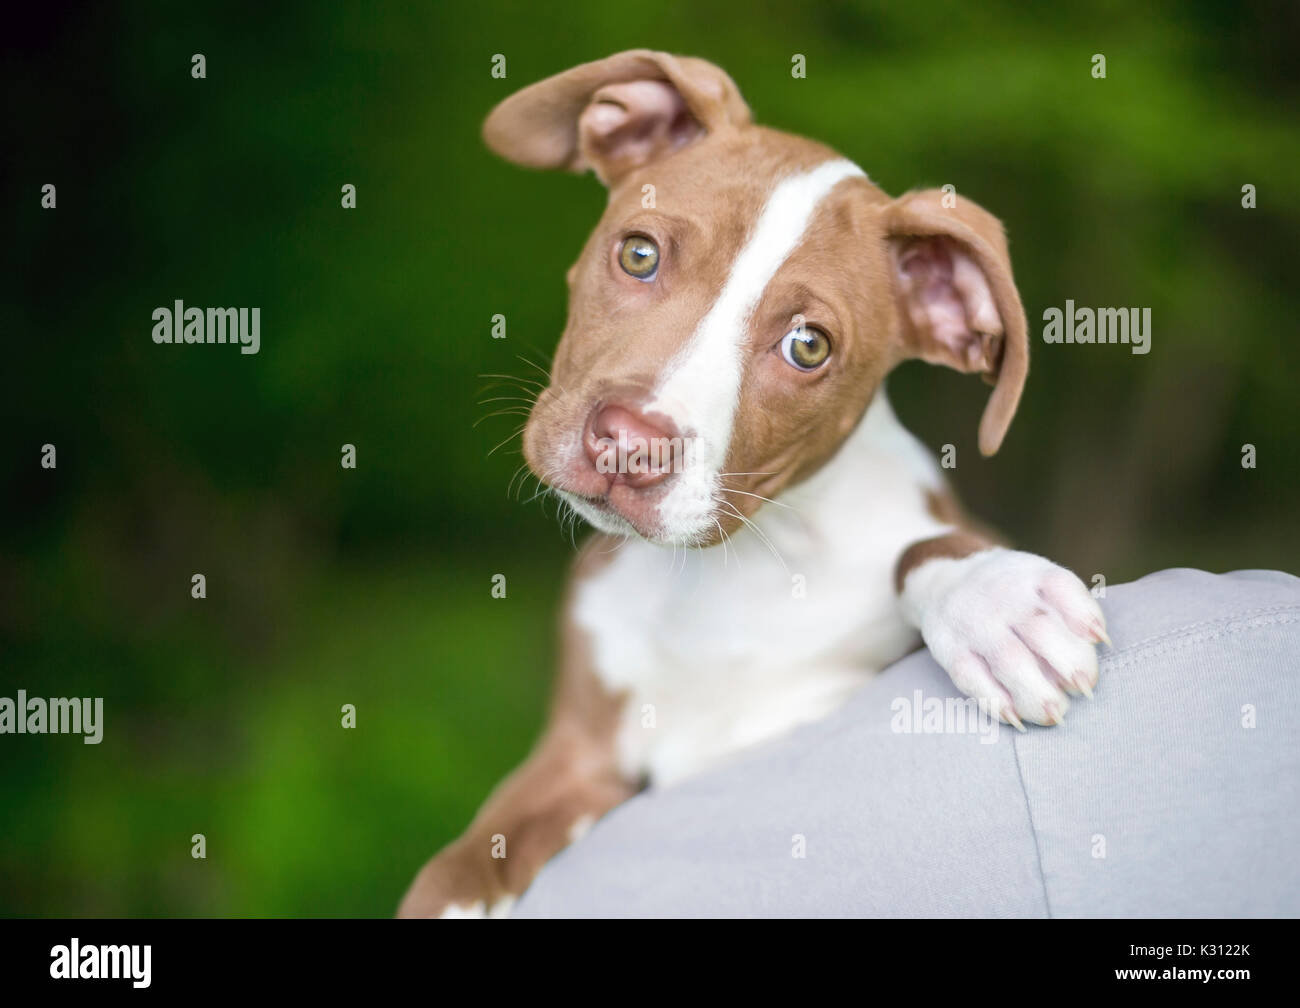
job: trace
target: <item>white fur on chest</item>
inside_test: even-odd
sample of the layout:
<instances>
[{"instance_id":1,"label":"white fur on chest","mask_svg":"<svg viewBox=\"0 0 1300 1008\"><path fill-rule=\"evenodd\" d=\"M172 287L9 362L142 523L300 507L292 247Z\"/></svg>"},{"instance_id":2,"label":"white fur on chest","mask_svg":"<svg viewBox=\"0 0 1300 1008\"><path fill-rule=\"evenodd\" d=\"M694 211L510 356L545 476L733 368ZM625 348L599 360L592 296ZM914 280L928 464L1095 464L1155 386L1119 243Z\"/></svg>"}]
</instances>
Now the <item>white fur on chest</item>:
<instances>
[{"instance_id":1,"label":"white fur on chest","mask_svg":"<svg viewBox=\"0 0 1300 1008\"><path fill-rule=\"evenodd\" d=\"M779 498L784 507L766 504L754 520L768 542L748 528L735 533L729 543L704 550L675 550L632 539L617 548L609 565L578 585L573 616L589 636L596 673L609 689L628 693L618 739L620 768L629 775L646 773L660 785L690 775L732 752L828 714L869 677L916 646L920 639L901 614L893 588L894 565L907 544L950 530L927 513L926 492L942 486L938 469L921 445L899 425L881 392L835 457L811 479Z\"/></svg>"}]
</instances>

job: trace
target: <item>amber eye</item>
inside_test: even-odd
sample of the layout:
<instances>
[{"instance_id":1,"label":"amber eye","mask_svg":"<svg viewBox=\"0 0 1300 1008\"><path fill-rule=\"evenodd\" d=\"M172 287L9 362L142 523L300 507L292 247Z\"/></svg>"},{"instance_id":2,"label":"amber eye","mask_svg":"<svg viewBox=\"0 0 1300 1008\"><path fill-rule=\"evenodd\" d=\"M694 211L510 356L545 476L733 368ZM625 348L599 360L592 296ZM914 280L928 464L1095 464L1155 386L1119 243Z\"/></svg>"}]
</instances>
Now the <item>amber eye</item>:
<instances>
[{"instance_id":1,"label":"amber eye","mask_svg":"<svg viewBox=\"0 0 1300 1008\"><path fill-rule=\"evenodd\" d=\"M809 326L799 326L787 333L783 338L781 344L781 352L786 361L802 371L811 371L821 366L830 357L831 347L829 337L819 329Z\"/></svg>"},{"instance_id":2,"label":"amber eye","mask_svg":"<svg viewBox=\"0 0 1300 1008\"><path fill-rule=\"evenodd\" d=\"M619 252L619 259L622 269L632 277L645 281L651 280L656 273L659 261L659 249L653 240L642 235L632 235L623 240Z\"/></svg>"}]
</instances>

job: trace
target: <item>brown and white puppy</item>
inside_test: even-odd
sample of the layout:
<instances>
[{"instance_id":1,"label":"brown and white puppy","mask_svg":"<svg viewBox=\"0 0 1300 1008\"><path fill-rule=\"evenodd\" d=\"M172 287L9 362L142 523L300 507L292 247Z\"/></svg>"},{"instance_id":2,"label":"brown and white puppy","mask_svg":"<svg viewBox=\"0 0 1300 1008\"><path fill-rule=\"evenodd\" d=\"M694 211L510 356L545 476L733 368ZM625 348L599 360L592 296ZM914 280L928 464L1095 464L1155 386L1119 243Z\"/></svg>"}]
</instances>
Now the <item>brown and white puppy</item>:
<instances>
[{"instance_id":1,"label":"brown and white puppy","mask_svg":"<svg viewBox=\"0 0 1300 1008\"><path fill-rule=\"evenodd\" d=\"M1100 609L1076 576L1038 556L1002 548L964 525L932 458L896 421L881 384L892 367L912 356L985 376L994 386L979 428L980 452L995 453L1015 412L1027 371L1026 325L1000 223L977 205L933 190L890 199L856 166L820 144L755 125L731 78L707 61L632 50L573 69L516 93L491 112L483 132L491 149L522 166L594 172L609 189L608 207L569 274L570 312L549 379L532 409L522 442L529 467L559 498L599 531L577 558L565 611L560 674L549 725L531 757L497 789L466 832L420 871L399 909L402 916L500 915L573 835L645 783L674 782L736 750L827 714L864 681L924 641L958 686L1008 723L1059 723L1073 693L1090 693L1098 674L1095 643L1106 639Z\"/></svg>"}]
</instances>

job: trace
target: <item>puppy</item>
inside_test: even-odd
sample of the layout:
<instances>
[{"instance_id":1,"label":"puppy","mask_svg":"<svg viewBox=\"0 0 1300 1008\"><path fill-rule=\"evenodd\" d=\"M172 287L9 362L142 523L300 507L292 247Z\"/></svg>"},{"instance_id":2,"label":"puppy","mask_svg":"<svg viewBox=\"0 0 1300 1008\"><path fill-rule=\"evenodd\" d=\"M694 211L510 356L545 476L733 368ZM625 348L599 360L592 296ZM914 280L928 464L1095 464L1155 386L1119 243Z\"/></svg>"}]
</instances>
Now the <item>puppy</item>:
<instances>
[{"instance_id":1,"label":"puppy","mask_svg":"<svg viewBox=\"0 0 1300 1008\"><path fill-rule=\"evenodd\" d=\"M498 105L483 127L488 147L525 167L592 171L610 192L606 210L568 276L571 309L546 387L540 388L523 436L524 459L549 490L597 531L576 559L565 604L559 676L548 726L529 759L499 786L465 833L422 868L401 904L399 916L502 916L544 863L590 823L647 783L670 784L734 752L830 713L867 679L924 642L961 690L1006 723L1052 725L1063 719L1071 694L1090 694L1098 675L1096 644L1106 639L1102 612L1077 577L1046 559L1000 546L964 520L929 453L896 421L882 386L891 368L911 357L981 375L994 386L978 428L981 453L995 453L1014 414L1027 373L1028 335L1002 229L994 216L962 197L930 189L891 199L854 164L820 144L755 125L737 87L722 70L702 60L637 49L584 65L526 88Z\"/></svg>"}]
</instances>

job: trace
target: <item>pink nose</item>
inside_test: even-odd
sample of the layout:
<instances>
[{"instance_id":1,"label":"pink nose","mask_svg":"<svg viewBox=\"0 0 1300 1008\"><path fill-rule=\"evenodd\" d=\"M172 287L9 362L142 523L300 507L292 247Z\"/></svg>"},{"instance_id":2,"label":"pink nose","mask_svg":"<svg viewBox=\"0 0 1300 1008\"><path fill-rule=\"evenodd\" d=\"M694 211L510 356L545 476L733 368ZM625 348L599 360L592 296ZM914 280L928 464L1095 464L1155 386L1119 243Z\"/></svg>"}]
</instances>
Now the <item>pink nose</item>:
<instances>
[{"instance_id":1,"label":"pink nose","mask_svg":"<svg viewBox=\"0 0 1300 1008\"><path fill-rule=\"evenodd\" d=\"M589 421L584 441L587 457L599 473L611 475L611 483L622 483L634 487L648 487L660 482L677 469L681 459L681 441L667 418L651 420L643 413L630 407L609 403L597 407Z\"/></svg>"}]
</instances>

